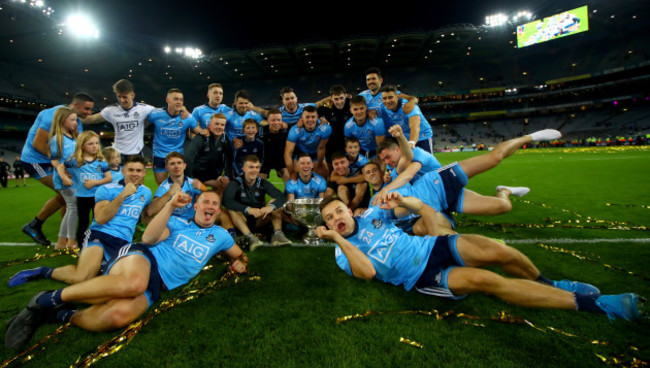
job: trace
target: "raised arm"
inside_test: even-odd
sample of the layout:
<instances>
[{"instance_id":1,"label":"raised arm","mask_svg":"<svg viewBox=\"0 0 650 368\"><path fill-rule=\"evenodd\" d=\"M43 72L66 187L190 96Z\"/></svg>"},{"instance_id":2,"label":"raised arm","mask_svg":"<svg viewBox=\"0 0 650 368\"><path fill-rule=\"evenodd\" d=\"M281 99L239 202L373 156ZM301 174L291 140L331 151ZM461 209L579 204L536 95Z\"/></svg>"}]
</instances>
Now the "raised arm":
<instances>
[{"instance_id":1,"label":"raised arm","mask_svg":"<svg viewBox=\"0 0 650 368\"><path fill-rule=\"evenodd\" d=\"M102 225L106 223L112 219L117 213L124 200L125 199L136 192L137 188L133 183L127 183L121 193L117 197L110 201L106 200L96 203L94 209L94 213L95 219L98 224Z\"/></svg>"},{"instance_id":2,"label":"raised arm","mask_svg":"<svg viewBox=\"0 0 650 368\"><path fill-rule=\"evenodd\" d=\"M324 226L320 226L315 230L317 235L322 239L331 240L338 244L338 245L346 257L351 267L352 273L355 277L363 279L371 279L375 277L376 271L369 258L362 252L342 236L336 232L328 229Z\"/></svg>"},{"instance_id":3,"label":"raised arm","mask_svg":"<svg viewBox=\"0 0 650 368\"><path fill-rule=\"evenodd\" d=\"M190 196L183 192L179 192L174 195L170 201L166 203L163 207L149 223L142 236L142 241L147 244L152 245L164 240L169 236L169 229L167 228L167 224L174 210L174 209L183 207L192 201L191 196Z\"/></svg>"}]
</instances>

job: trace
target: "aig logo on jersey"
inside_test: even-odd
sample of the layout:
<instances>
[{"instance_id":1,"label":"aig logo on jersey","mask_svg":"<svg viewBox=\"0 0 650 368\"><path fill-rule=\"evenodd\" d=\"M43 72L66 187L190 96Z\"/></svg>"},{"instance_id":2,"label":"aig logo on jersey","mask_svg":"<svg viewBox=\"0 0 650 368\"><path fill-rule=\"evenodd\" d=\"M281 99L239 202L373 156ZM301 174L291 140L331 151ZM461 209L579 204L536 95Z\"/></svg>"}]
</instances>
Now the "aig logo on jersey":
<instances>
[{"instance_id":1,"label":"aig logo on jersey","mask_svg":"<svg viewBox=\"0 0 650 368\"><path fill-rule=\"evenodd\" d=\"M138 122L136 121L131 121L127 122L117 123L117 128L118 132L133 131L138 127Z\"/></svg>"},{"instance_id":2,"label":"aig logo on jersey","mask_svg":"<svg viewBox=\"0 0 650 368\"><path fill-rule=\"evenodd\" d=\"M162 128L161 130L161 134L168 137L172 138L176 138L180 137L180 132L178 129L168 128Z\"/></svg>"},{"instance_id":3,"label":"aig logo on jersey","mask_svg":"<svg viewBox=\"0 0 650 368\"><path fill-rule=\"evenodd\" d=\"M128 205L122 205L119 211L119 215L138 219L140 215L141 209L142 207L138 206Z\"/></svg>"},{"instance_id":4,"label":"aig logo on jersey","mask_svg":"<svg viewBox=\"0 0 650 368\"><path fill-rule=\"evenodd\" d=\"M180 234L176 239L173 246L183 253L188 255L199 263L203 262L209 253L209 247L206 246L195 241L184 235Z\"/></svg>"}]
</instances>

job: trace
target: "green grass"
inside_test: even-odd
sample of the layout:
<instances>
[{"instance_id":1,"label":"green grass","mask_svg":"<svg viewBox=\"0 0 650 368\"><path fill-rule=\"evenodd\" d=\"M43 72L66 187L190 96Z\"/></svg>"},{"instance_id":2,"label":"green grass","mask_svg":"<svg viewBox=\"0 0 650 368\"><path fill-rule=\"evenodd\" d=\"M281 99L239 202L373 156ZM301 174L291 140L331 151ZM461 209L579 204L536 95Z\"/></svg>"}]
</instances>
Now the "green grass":
<instances>
[{"instance_id":1,"label":"green grass","mask_svg":"<svg viewBox=\"0 0 650 368\"><path fill-rule=\"evenodd\" d=\"M261 279L232 285L178 305L154 317L122 350L97 362L97 366L123 367L129 364L148 367L222 366L409 367L431 366L496 367L567 367L604 366L598 355L629 360L635 357L650 363L649 321L634 323L618 320L611 323L602 315L566 311L533 309L508 305L492 297L476 294L457 302L430 297L381 283L350 278L335 265L332 248L262 248L250 255L250 268ZM569 278L595 283L605 293L636 292L650 297L650 243L627 242L623 239L650 238L648 231L640 227L649 225L650 150L635 149L595 149L522 150L491 171L470 180L469 188L483 194L493 194L496 184L531 186L531 194L513 201L513 212L496 217L457 216L460 233L477 233L502 239L546 239L542 244L559 247L565 252L552 252L536 244L516 244L549 278ZM27 187L0 189L3 210L0 242L28 242L20 229L52 193L31 179ZM70 366L122 331L91 333L72 327L39 350L25 366ZM57 266L76 261L68 255L21 264L7 265L10 261L31 259L36 253L49 254L50 250L33 247L0 247L0 279L6 280L18 270L39 265ZM54 281L39 281L11 289L0 284L0 318L7 319L19 311L37 290L62 286ZM425 315L387 313L336 324L336 318L371 311L381 312L432 309L478 316L478 320L450 316L441 320ZM197 288L219 278L226 266L215 260L213 268L199 275ZM524 318L544 332L530 326L489 320L501 312ZM437 154L443 164L467 158L480 153ZM552 239L621 239L617 242L559 243ZM45 234L54 240L58 225L54 218L45 223ZM57 326L47 325L38 331L34 342L53 332ZM17 353L0 349L0 360L10 359ZM420 343L421 349L399 342L401 337ZM162 294L164 300L176 297L183 289ZM610 344L592 344L596 339ZM152 177L146 183L153 188Z\"/></svg>"}]
</instances>

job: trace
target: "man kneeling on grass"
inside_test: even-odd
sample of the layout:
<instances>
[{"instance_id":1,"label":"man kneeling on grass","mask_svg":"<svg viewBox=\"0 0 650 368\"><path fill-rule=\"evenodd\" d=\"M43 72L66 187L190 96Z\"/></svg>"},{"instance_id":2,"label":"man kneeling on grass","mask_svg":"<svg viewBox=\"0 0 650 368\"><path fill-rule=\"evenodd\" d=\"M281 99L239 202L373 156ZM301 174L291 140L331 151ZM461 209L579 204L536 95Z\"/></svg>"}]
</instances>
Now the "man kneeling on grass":
<instances>
[{"instance_id":1,"label":"man kneeling on grass","mask_svg":"<svg viewBox=\"0 0 650 368\"><path fill-rule=\"evenodd\" d=\"M430 228L429 233L438 233L434 210L415 197L404 197L396 191L383 196L380 206L372 206L360 216L354 219L350 209L335 196L326 197L319 206L327 227L322 226L316 229L317 235L321 238L333 241L337 244L335 255L338 266L351 276L364 279L376 278L386 283L403 286L407 290L414 288L421 293L454 299L459 299L472 292L481 292L493 295L505 301L522 306L583 310L606 314L610 319L623 318L631 321L641 317L638 304L642 299L637 294L601 295L599 289L592 285L568 280L554 282L543 276L530 259L516 249L479 235L420 236L409 236L393 224L394 218L410 212L419 213ZM480 267L497 266L515 278L507 278Z\"/></svg>"},{"instance_id":2,"label":"man kneeling on grass","mask_svg":"<svg viewBox=\"0 0 650 368\"><path fill-rule=\"evenodd\" d=\"M210 191L201 193L194 204L195 214L193 220L185 220L171 214L174 210L186 206L191 200L190 196L181 192L176 193L148 225L142 237L144 244L129 244L122 247L117 258L111 262L104 275L55 291L42 291L35 295L21 312L8 321L4 345L10 349L18 348L27 343L38 327L48 321L60 323L70 322L84 329L92 331L104 331L126 326L143 314L160 296L162 290L170 290L183 285L199 273L212 256L222 251L231 258L230 268L238 273L246 272L248 258L224 229L214 224L220 212L220 196ZM67 303L84 303L92 305L84 310L75 310L73 305Z\"/></svg>"}]
</instances>

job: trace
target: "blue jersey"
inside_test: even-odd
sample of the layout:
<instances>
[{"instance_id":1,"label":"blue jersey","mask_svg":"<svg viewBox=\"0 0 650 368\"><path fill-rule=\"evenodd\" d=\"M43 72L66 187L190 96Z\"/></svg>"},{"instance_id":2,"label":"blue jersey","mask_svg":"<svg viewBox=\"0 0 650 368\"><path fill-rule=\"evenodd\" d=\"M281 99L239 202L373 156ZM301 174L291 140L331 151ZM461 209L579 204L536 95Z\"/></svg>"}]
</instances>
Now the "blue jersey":
<instances>
[{"instance_id":1,"label":"blue jersey","mask_svg":"<svg viewBox=\"0 0 650 368\"><path fill-rule=\"evenodd\" d=\"M76 159L71 156L64 164L72 178L74 184L76 197L94 197L98 187L98 185L88 189L83 185L86 180L100 180L104 178L104 173L111 170L110 169L106 161L100 160L86 161L78 168Z\"/></svg>"},{"instance_id":2,"label":"blue jersey","mask_svg":"<svg viewBox=\"0 0 650 368\"><path fill-rule=\"evenodd\" d=\"M213 108L207 104L195 107L192 113L192 117L196 120L200 127L204 129L207 129L211 118L214 114L219 113L226 114L233 109L221 103L217 108Z\"/></svg>"},{"instance_id":3,"label":"blue jersey","mask_svg":"<svg viewBox=\"0 0 650 368\"><path fill-rule=\"evenodd\" d=\"M255 139L250 141L245 137L242 142L242 146L234 151L234 163L233 168L237 176L242 175L243 160L246 156L250 155L254 155L258 157L262 165L264 162L264 142L259 139Z\"/></svg>"},{"instance_id":4,"label":"blue jersey","mask_svg":"<svg viewBox=\"0 0 650 368\"><path fill-rule=\"evenodd\" d=\"M243 139L244 137L243 129L244 121L248 119L253 119L259 124L263 119L261 115L254 111L248 111L242 115L236 110L232 110L226 114L226 127L225 129L226 135L231 141L235 138L239 139Z\"/></svg>"},{"instance_id":5,"label":"blue jersey","mask_svg":"<svg viewBox=\"0 0 650 368\"><path fill-rule=\"evenodd\" d=\"M413 154L413 158L412 162L418 162L422 165L421 169L417 172L409 182L412 184L416 182L420 177L429 172L439 169L441 165L435 157L430 153L418 147L412 148ZM392 178L395 179L398 175L396 168L394 168L387 166Z\"/></svg>"},{"instance_id":6,"label":"blue jersey","mask_svg":"<svg viewBox=\"0 0 650 368\"><path fill-rule=\"evenodd\" d=\"M206 228L198 226L194 221L181 219L172 215L166 225L170 232L169 237L151 248L151 252L155 257L162 280L169 290L185 284L193 277L198 274L209 260L217 253L228 250L235 244L233 238L222 228L216 225Z\"/></svg>"},{"instance_id":7,"label":"blue jersey","mask_svg":"<svg viewBox=\"0 0 650 368\"><path fill-rule=\"evenodd\" d=\"M418 280L425 268L437 237L422 237L410 236L393 224L394 219L390 211L382 210L376 206L368 208L361 216L355 218L355 229L346 239L367 256L371 262L376 272L375 278L394 285L403 285L406 290L410 290ZM349 261L337 244L335 252L336 264L347 273L353 275Z\"/></svg>"},{"instance_id":8,"label":"blue jersey","mask_svg":"<svg viewBox=\"0 0 650 368\"><path fill-rule=\"evenodd\" d=\"M319 123L313 131L309 132L303 127L293 126L289 131L287 140L294 143L299 150L305 153L316 154L319 145L322 140L328 139L332 132L332 128L329 124L321 125Z\"/></svg>"},{"instance_id":9,"label":"blue jersey","mask_svg":"<svg viewBox=\"0 0 650 368\"><path fill-rule=\"evenodd\" d=\"M110 170L112 178L112 183L116 183L124 179L124 176L121 169L117 168L119 169L114 170L112 169Z\"/></svg>"},{"instance_id":10,"label":"blue jersey","mask_svg":"<svg viewBox=\"0 0 650 368\"><path fill-rule=\"evenodd\" d=\"M196 120L191 116L181 120L181 114L174 116L169 115L165 108L157 108L148 115L147 120L154 125L153 157L165 158L170 153L174 151L184 153L183 146L187 134L187 130L196 128L198 125Z\"/></svg>"},{"instance_id":11,"label":"blue jersey","mask_svg":"<svg viewBox=\"0 0 650 368\"><path fill-rule=\"evenodd\" d=\"M74 155L75 150L76 146L76 141L74 138L64 135L62 144L63 148L61 153L58 152L57 136L55 135L50 142L51 159L60 161L58 163L63 163L67 160ZM57 190L66 188L70 188L63 185L61 178L58 174L55 166L53 176L54 189Z\"/></svg>"},{"instance_id":12,"label":"blue jersey","mask_svg":"<svg viewBox=\"0 0 650 368\"><path fill-rule=\"evenodd\" d=\"M174 209L172 215L180 217L188 220L194 218L195 212L193 205L196 198L201 192L200 190L193 187L193 183L195 179L184 176L184 181L181 187L181 191L189 195L192 199L190 203L183 207ZM164 195L170 190L173 183L172 179L168 177L168 179L162 182L154 194L154 198L162 197Z\"/></svg>"},{"instance_id":13,"label":"blue jersey","mask_svg":"<svg viewBox=\"0 0 650 368\"><path fill-rule=\"evenodd\" d=\"M315 103L299 103L295 112L291 113L292 112L287 111L285 106L283 106L279 109L282 115L282 121L288 124L289 128L296 124L301 117L304 109L307 106L312 106L316 107Z\"/></svg>"},{"instance_id":14,"label":"blue jersey","mask_svg":"<svg viewBox=\"0 0 650 368\"><path fill-rule=\"evenodd\" d=\"M344 129L344 135L347 137L356 137L359 141L361 149L367 152L370 151L376 151L377 148L376 137L385 137L386 132L383 120L381 118L375 119L367 119L360 127L357 123L354 117L351 117L346 123Z\"/></svg>"},{"instance_id":15,"label":"blue jersey","mask_svg":"<svg viewBox=\"0 0 650 368\"><path fill-rule=\"evenodd\" d=\"M41 111L37 116L36 120L31 127L21 153L21 161L28 163L49 163L51 162L50 158L36 150L33 146L33 143L39 128L49 133L54 116L57 109L66 105L60 105ZM83 129L81 121L77 118L77 131L82 133Z\"/></svg>"},{"instance_id":16,"label":"blue jersey","mask_svg":"<svg viewBox=\"0 0 650 368\"><path fill-rule=\"evenodd\" d=\"M305 183L299 176L298 179L294 180L293 179L288 181L285 187L285 193L294 195L296 199L301 198L320 198L320 193L324 193L327 189L327 184L325 179L317 174L312 172L312 175L309 181Z\"/></svg>"},{"instance_id":17,"label":"blue jersey","mask_svg":"<svg viewBox=\"0 0 650 368\"><path fill-rule=\"evenodd\" d=\"M432 129L428 121L421 112L420 108L416 105L410 114L405 114L403 110L403 104L407 102L403 98L398 104L397 111L394 112L383 106L381 110L381 115L384 121L387 133L390 126L396 125L400 125L403 131L405 137L410 138L410 131L409 118L416 116L420 116L420 131L418 141L434 137L433 136Z\"/></svg>"},{"instance_id":18,"label":"blue jersey","mask_svg":"<svg viewBox=\"0 0 650 368\"><path fill-rule=\"evenodd\" d=\"M413 225L421 216L415 213L411 213L407 215L400 217L395 216L394 211L395 210L391 210L392 215L394 218L393 223L398 227L404 231L409 233L412 232ZM413 187L410 183L406 183L406 184L389 192L398 192L404 197L412 196L421 199L424 203L429 205L438 211L440 211L436 207L432 205L425 201L423 196L433 195L430 193L421 193L418 191L414 191ZM371 204L374 199L375 195L373 190L373 194L370 200ZM384 188L388 184L384 183L378 191Z\"/></svg>"},{"instance_id":19,"label":"blue jersey","mask_svg":"<svg viewBox=\"0 0 650 368\"><path fill-rule=\"evenodd\" d=\"M98 224L94 218L89 229L99 231L124 240L130 242L132 241L136 226L143 210L151 201L151 193L150 189L143 185L139 185L135 193L124 199L117 212L111 220L102 225ZM98 188L95 197L95 203L114 200L124 189L125 184L124 180L117 183L109 183Z\"/></svg>"},{"instance_id":20,"label":"blue jersey","mask_svg":"<svg viewBox=\"0 0 650 368\"><path fill-rule=\"evenodd\" d=\"M357 160L353 162L350 160L348 155L346 154L347 155L350 162L349 163L350 176L353 176L361 172L361 170L369 161L365 156L359 155L357 156Z\"/></svg>"}]
</instances>

